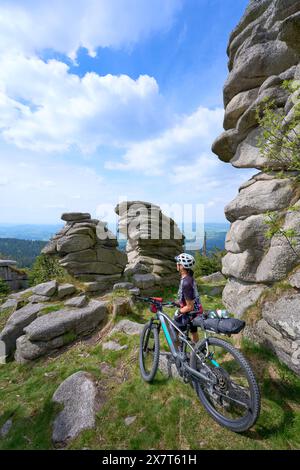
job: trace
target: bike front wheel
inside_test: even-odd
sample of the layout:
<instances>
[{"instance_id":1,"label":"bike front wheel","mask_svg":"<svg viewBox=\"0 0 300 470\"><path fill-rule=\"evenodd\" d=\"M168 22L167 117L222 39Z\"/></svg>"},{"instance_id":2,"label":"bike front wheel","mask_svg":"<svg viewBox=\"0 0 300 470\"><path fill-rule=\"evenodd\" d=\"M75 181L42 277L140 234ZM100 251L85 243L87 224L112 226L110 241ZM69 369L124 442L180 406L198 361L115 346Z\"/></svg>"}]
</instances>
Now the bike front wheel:
<instances>
[{"instance_id":1,"label":"bike front wheel","mask_svg":"<svg viewBox=\"0 0 300 470\"><path fill-rule=\"evenodd\" d=\"M207 340L199 342L195 348L195 352L191 356L190 363L191 367L207 375L209 381L194 379L193 384L196 392L200 400L205 408L214 419L221 425L235 432L244 432L251 428L255 423L258 418L260 411L260 395L259 388L252 370L249 364L241 352L234 347L229 343L221 339L210 336Z\"/></svg>"},{"instance_id":2,"label":"bike front wheel","mask_svg":"<svg viewBox=\"0 0 300 470\"><path fill-rule=\"evenodd\" d=\"M144 380L148 382L152 382L156 374L159 364L160 347L159 342L159 336L158 332L157 327L154 323L148 322L144 327L141 336L140 340L139 361L141 375Z\"/></svg>"}]
</instances>

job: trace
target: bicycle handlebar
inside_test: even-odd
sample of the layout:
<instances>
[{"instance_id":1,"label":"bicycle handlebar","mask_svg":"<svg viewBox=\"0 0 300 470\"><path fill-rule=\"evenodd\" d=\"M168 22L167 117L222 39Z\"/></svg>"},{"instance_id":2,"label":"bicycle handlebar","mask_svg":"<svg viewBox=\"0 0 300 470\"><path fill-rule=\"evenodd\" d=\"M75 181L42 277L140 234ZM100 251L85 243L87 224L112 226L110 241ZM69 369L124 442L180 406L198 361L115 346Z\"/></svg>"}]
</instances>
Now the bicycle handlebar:
<instances>
[{"instance_id":1,"label":"bicycle handlebar","mask_svg":"<svg viewBox=\"0 0 300 470\"><path fill-rule=\"evenodd\" d=\"M153 297L145 297L135 296L136 300L137 300L153 304L172 307L177 306L175 302L171 301L167 302L163 302L163 301Z\"/></svg>"}]
</instances>

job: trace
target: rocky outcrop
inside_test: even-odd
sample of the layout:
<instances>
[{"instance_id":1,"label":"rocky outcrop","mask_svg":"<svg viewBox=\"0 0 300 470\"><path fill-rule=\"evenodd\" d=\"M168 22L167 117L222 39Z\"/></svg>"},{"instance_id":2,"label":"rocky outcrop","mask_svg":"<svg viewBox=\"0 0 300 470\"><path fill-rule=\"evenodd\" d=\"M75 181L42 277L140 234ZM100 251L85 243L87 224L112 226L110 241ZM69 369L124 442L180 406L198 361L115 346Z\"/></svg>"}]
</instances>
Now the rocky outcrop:
<instances>
[{"instance_id":1,"label":"rocky outcrop","mask_svg":"<svg viewBox=\"0 0 300 470\"><path fill-rule=\"evenodd\" d=\"M2 353L4 357L1 358L1 362L4 362L6 358L10 356L14 351L16 347L16 341L23 333L24 328L36 319L39 313L44 308L44 304L28 304L13 313L8 320L4 328L0 334L0 342L2 343L3 349Z\"/></svg>"},{"instance_id":2,"label":"rocky outcrop","mask_svg":"<svg viewBox=\"0 0 300 470\"><path fill-rule=\"evenodd\" d=\"M262 319L256 324L255 333L259 336L259 340L272 349L282 361L288 365L293 371L300 375L300 293L292 290L283 293L280 297L275 300L270 300L263 303L262 310Z\"/></svg>"},{"instance_id":3,"label":"rocky outcrop","mask_svg":"<svg viewBox=\"0 0 300 470\"><path fill-rule=\"evenodd\" d=\"M71 284L59 284L55 280L40 284L17 294L11 294L5 303L1 305L0 313L9 314L10 315L4 328L0 333L0 363L5 363L15 352L15 359L21 363L27 362L48 354L82 337L92 333L101 327L109 312L108 302L103 300L91 300L82 292L78 292L77 296L69 297L77 292L75 286ZM119 311L125 310L124 302L120 301ZM119 301L117 296L115 302Z\"/></svg>"},{"instance_id":4,"label":"rocky outcrop","mask_svg":"<svg viewBox=\"0 0 300 470\"><path fill-rule=\"evenodd\" d=\"M296 174L290 172L284 161L271 161L262 156L259 149L259 139L261 131L258 126L256 111L266 98L273 100L276 107L282 110L288 122L294 112L297 97L281 87L285 80L300 79L300 0L251 0L247 9L239 24L231 35L228 48L229 64L229 75L224 87L224 102L225 106L224 133L215 140L213 150L223 162L228 162L238 168L255 168L261 171L240 187L238 196L225 207L226 217L232 224L226 240L227 254L223 260L223 272L229 279L223 293L223 300L226 307L232 313L243 315L258 302L262 294L267 295L274 283L287 280L292 272L299 266L300 256L300 195L299 186L290 178ZM299 339L296 325L299 319L300 298L297 289L297 282L293 278L290 283L296 289L283 297L279 305L271 296L269 302L262 305L262 318L257 326L256 337L270 346L283 361L299 373L300 361L296 344ZM268 211L276 211L283 230L296 231L293 244L287 238L279 233L269 239L266 235L267 229ZM282 326L281 312L285 312L285 321L290 329L292 324L294 334L288 338L286 330Z\"/></svg>"},{"instance_id":5,"label":"rocky outcrop","mask_svg":"<svg viewBox=\"0 0 300 470\"><path fill-rule=\"evenodd\" d=\"M17 268L17 262L12 260L4 260L0 259L0 278L4 280L7 284L10 290L17 291L28 287L28 277L25 271L23 271Z\"/></svg>"},{"instance_id":6,"label":"rocky outcrop","mask_svg":"<svg viewBox=\"0 0 300 470\"><path fill-rule=\"evenodd\" d=\"M108 229L106 223L91 218L90 214L84 213L67 213L62 215L62 218L66 223L65 227L51 239L42 252L50 256L57 256L61 265L73 276L87 283L87 290L91 292L105 291L111 287L120 279L127 263L127 255L117 249L118 243L116 238Z\"/></svg>"},{"instance_id":7,"label":"rocky outcrop","mask_svg":"<svg viewBox=\"0 0 300 470\"><path fill-rule=\"evenodd\" d=\"M92 333L107 316L108 312L107 302L92 300L84 307L66 308L40 316L23 329L24 335L19 337L16 342L16 349L15 358L17 362L22 363L28 362L50 353L74 341L78 338Z\"/></svg>"},{"instance_id":8,"label":"rocky outcrop","mask_svg":"<svg viewBox=\"0 0 300 470\"><path fill-rule=\"evenodd\" d=\"M150 203L139 201L125 202L118 204L115 210L119 217L119 230L127 239L126 251L128 256L128 264L124 273L127 278L132 280L135 285L143 290L152 289L155 285L159 286L164 285L171 285L178 282L178 275L176 272L176 265L174 261L174 257L183 251L184 237L180 231L174 220L164 215L159 207Z\"/></svg>"}]
</instances>

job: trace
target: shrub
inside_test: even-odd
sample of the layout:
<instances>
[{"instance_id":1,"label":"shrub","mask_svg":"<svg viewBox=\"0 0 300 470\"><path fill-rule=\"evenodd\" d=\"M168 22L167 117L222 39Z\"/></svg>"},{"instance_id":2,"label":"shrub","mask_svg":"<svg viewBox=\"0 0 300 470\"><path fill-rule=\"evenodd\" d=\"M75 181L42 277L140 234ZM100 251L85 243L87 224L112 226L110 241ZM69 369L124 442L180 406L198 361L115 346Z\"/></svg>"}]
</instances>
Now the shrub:
<instances>
[{"instance_id":1,"label":"shrub","mask_svg":"<svg viewBox=\"0 0 300 470\"><path fill-rule=\"evenodd\" d=\"M285 81L282 87L295 95L294 100L294 105L291 117L287 121L284 108L276 108L275 100L265 99L256 111L256 117L261 129L261 133L258 144L261 154L266 158L272 169L272 163L279 163L280 167L298 173L294 178L299 181L300 163L300 131L299 127L300 121L300 84L296 81Z\"/></svg>"},{"instance_id":2,"label":"shrub","mask_svg":"<svg viewBox=\"0 0 300 470\"><path fill-rule=\"evenodd\" d=\"M294 106L287 119L284 108L277 109L274 100L265 99L256 111L256 116L261 132L258 142L258 146L261 154L265 157L271 169L273 163L279 164L280 168L285 169L291 173L286 173L278 171L278 177L287 177L293 180L295 184L299 189L300 177L300 87L299 81L285 81L281 87L293 94ZM266 237L270 239L275 236L280 236L286 239L293 251L295 251L297 231L291 229L285 230L283 228L284 215L293 211L299 211L298 207L293 206L288 208L281 214L275 211L266 213L265 223L268 227L266 233Z\"/></svg>"},{"instance_id":3,"label":"shrub","mask_svg":"<svg viewBox=\"0 0 300 470\"><path fill-rule=\"evenodd\" d=\"M59 280L63 280L68 278L68 274L64 268L60 266L57 258L53 257L44 254L40 254L36 259L34 263L32 268L29 273L29 282L30 286L32 286L55 279Z\"/></svg>"},{"instance_id":4,"label":"shrub","mask_svg":"<svg viewBox=\"0 0 300 470\"><path fill-rule=\"evenodd\" d=\"M194 273L196 278L202 276L209 275L222 270L222 259L226 254L225 250L216 249L208 256L204 256L197 252L195 256L196 263L194 267Z\"/></svg>"},{"instance_id":5,"label":"shrub","mask_svg":"<svg viewBox=\"0 0 300 470\"><path fill-rule=\"evenodd\" d=\"M0 297L2 297L6 296L9 292L10 290L8 285L4 280L0 278Z\"/></svg>"}]
</instances>

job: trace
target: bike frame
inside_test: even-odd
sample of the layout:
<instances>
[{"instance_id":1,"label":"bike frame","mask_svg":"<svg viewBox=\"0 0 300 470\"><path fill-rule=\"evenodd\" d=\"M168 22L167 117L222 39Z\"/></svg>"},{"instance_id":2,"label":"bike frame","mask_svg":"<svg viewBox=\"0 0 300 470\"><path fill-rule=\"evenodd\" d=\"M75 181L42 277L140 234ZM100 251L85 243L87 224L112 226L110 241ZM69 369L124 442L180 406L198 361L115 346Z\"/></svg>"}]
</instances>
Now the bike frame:
<instances>
[{"instance_id":1,"label":"bike frame","mask_svg":"<svg viewBox=\"0 0 300 470\"><path fill-rule=\"evenodd\" d=\"M171 353L174 359L179 359L186 372L187 372L192 376L197 379L203 380L212 384L216 383L218 381L210 379L207 375L200 372L190 367L186 362L187 357L186 354L186 348L189 347L194 353L195 351L189 340L189 325L187 325L187 330L185 334L177 327L167 314L162 311L162 309L158 309L155 317L151 318L151 324L156 321L154 320L159 321L159 325L161 325L163 332L171 351ZM169 332L166 321L177 331L179 335L178 339L182 341L183 345L182 351L178 352L175 347L174 343ZM212 363L217 367L219 367L218 363L212 359ZM206 332L204 330L205 337L202 342L206 342L207 338ZM201 362L203 363L200 357L198 356Z\"/></svg>"}]
</instances>

